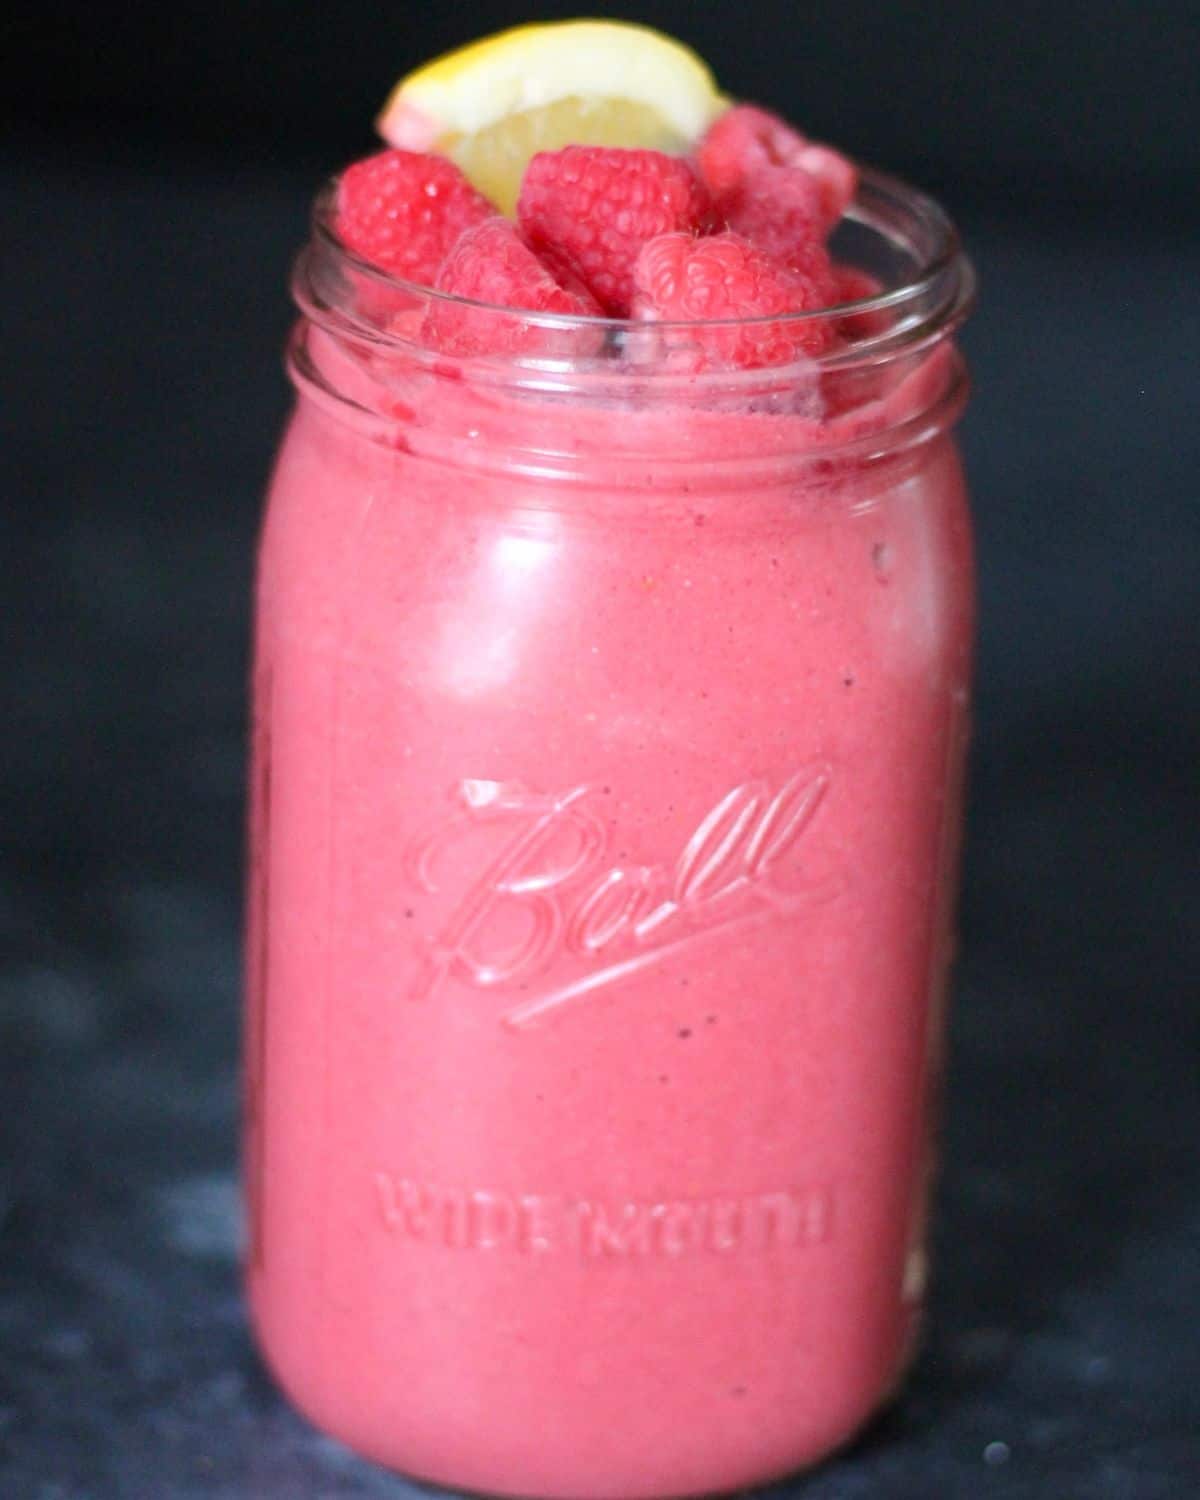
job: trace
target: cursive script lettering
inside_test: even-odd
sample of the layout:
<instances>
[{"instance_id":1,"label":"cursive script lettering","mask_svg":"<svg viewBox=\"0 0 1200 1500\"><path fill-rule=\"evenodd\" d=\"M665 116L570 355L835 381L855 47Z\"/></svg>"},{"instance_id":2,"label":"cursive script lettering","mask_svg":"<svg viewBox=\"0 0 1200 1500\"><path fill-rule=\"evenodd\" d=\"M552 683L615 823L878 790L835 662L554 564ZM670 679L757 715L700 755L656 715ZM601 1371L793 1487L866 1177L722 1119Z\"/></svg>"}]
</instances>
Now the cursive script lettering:
<instances>
[{"instance_id":1,"label":"cursive script lettering","mask_svg":"<svg viewBox=\"0 0 1200 1500\"><path fill-rule=\"evenodd\" d=\"M774 791L762 780L744 782L725 795L702 817L676 860L650 865L616 863L610 859L608 827L597 811L597 789L582 784L558 796L537 793L517 784L471 780L460 783L457 813L418 842L412 854L417 881L430 893L455 885L461 890L450 916L428 948L411 994L426 1001L451 977L478 988L529 986L559 958L572 957L577 973L511 1008L502 1019L516 1030L533 1026L561 1009L723 932L766 922L823 893L804 881L796 849L828 792L831 777L827 766L799 770ZM483 835L485 856L464 857L467 839L475 852Z\"/></svg>"},{"instance_id":2,"label":"cursive script lettering","mask_svg":"<svg viewBox=\"0 0 1200 1500\"><path fill-rule=\"evenodd\" d=\"M374 1174L378 1211L384 1227L399 1241L435 1248L517 1253L533 1256L566 1255L593 1261L667 1259L792 1251L829 1242L835 1229L833 1185L828 1183L741 1195L701 1198L603 1200L589 1195L555 1195L446 1188L381 1171Z\"/></svg>"}]
</instances>

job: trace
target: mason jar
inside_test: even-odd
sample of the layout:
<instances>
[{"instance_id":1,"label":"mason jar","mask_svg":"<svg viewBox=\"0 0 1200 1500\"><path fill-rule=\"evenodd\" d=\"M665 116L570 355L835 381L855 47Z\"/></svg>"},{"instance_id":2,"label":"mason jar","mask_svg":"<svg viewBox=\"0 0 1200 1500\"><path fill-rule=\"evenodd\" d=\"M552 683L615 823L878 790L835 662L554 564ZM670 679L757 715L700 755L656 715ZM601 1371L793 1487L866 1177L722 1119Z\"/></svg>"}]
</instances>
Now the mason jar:
<instances>
[{"instance_id":1,"label":"mason jar","mask_svg":"<svg viewBox=\"0 0 1200 1500\"><path fill-rule=\"evenodd\" d=\"M359 262L336 241L326 192L293 281L301 312L288 360L298 395L269 492L257 581L246 1051L249 1304L261 1349L284 1389L315 1423L381 1463L443 1485L515 1496L626 1500L738 1490L813 1463L849 1438L893 1391L911 1354L924 1291L926 1213L959 832L972 628L972 567L964 481L951 431L967 389L952 335L971 303L972 277L951 225L933 203L896 181L868 172L834 249L880 281L878 296L805 319L838 321L832 349L763 369L735 369L702 357L738 327L607 322L488 309L402 283ZM447 316L479 335L462 342L430 337Z\"/></svg>"}]
</instances>

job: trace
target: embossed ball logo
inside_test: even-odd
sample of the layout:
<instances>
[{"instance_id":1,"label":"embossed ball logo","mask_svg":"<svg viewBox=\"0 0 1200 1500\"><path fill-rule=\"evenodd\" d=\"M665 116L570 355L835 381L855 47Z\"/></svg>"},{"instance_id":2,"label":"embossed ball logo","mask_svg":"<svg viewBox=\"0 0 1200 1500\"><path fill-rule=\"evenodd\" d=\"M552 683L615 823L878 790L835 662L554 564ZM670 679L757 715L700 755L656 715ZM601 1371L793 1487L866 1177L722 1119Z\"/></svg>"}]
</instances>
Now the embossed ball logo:
<instances>
[{"instance_id":1,"label":"embossed ball logo","mask_svg":"<svg viewBox=\"0 0 1200 1500\"><path fill-rule=\"evenodd\" d=\"M482 989L520 987L527 993L501 1017L508 1028L526 1030L597 993L718 935L770 921L833 894L831 883L807 879L800 846L830 789L830 768L820 764L796 772L774 789L764 780L745 781L726 794L702 817L676 859L644 866L612 859L609 824L600 814L601 788L584 784L557 795L539 793L515 783L465 779L456 789L456 811L419 839L411 852L415 877L425 891L452 896L451 914L427 949L410 998L427 1001L450 979ZM567 962L574 973L561 978Z\"/></svg>"}]
</instances>

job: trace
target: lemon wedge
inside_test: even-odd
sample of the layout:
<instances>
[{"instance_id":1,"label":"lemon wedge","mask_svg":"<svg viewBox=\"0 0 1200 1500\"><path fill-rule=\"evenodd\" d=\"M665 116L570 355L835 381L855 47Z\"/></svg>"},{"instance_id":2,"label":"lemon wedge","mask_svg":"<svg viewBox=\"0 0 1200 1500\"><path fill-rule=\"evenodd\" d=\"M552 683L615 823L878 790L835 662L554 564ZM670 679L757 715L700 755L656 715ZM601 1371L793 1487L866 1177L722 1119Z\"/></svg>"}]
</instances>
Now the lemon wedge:
<instances>
[{"instance_id":1,"label":"lemon wedge","mask_svg":"<svg viewBox=\"0 0 1200 1500\"><path fill-rule=\"evenodd\" d=\"M477 188L506 213L513 214L524 168L533 153L570 144L643 147L678 153L690 147L726 105L705 63L685 45L648 27L613 21L582 20L520 26L476 41L428 63L398 82L377 119L378 131L391 146L418 151L436 150L456 160Z\"/></svg>"}]
</instances>

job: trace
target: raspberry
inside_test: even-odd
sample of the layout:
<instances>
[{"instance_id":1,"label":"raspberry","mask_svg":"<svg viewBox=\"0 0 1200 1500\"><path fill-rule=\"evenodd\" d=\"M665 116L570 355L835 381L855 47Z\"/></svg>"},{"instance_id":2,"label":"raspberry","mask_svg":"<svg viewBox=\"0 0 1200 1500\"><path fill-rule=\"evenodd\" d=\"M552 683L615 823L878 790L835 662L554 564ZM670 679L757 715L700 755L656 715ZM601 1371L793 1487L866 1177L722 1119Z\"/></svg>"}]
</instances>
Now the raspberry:
<instances>
[{"instance_id":1,"label":"raspberry","mask_svg":"<svg viewBox=\"0 0 1200 1500\"><path fill-rule=\"evenodd\" d=\"M765 167L786 167L803 171L814 181L818 191L819 214L822 231L827 233L841 217L857 189L857 171L852 163L831 148L809 141L780 118L757 106L739 105L723 113L709 129L696 152L699 169L720 210L728 213L727 200L739 198L753 174Z\"/></svg>"},{"instance_id":2,"label":"raspberry","mask_svg":"<svg viewBox=\"0 0 1200 1500\"><path fill-rule=\"evenodd\" d=\"M824 219L827 231L832 230L843 216L858 190L859 171L847 157L827 146L811 142L806 144L795 165L809 174L818 185L821 193Z\"/></svg>"},{"instance_id":3,"label":"raspberry","mask_svg":"<svg viewBox=\"0 0 1200 1500\"><path fill-rule=\"evenodd\" d=\"M697 163L701 174L713 195L718 201L738 188L748 172L757 166L794 164L794 159L806 144L804 138L783 121L765 110L753 105L737 105L722 113L708 129L697 150Z\"/></svg>"},{"instance_id":4,"label":"raspberry","mask_svg":"<svg viewBox=\"0 0 1200 1500\"><path fill-rule=\"evenodd\" d=\"M531 246L549 262L579 277L606 310L621 317L629 311L633 290L633 266L644 243L671 231L705 232L716 224L710 197L688 162L653 150L571 146L561 150L535 154L526 170L518 202L518 220Z\"/></svg>"},{"instance_id":5,"label":"raspberry","mask_svg":"<svg viewBox=\"0 0 1200 1500\"><path fill-rule=\"evenodd\" d=\"M437 290L500 307L575 316L600 316L601 309L585 288L564 286L529 248L509 220L495 215L464 231L445 260L434 284ZM529 323L488 310L434 300L426 315L421 335L425 341L451 354L567 352L561 346L571 341L571 331Z\"/></svg>"},{"instance_id":6,"label":"raspberry","mask_svg":"<svg viewBox=\"0 0 1200 1500\"><path fill-rule=\"evenodd\" d=\"M336 201L336 230L345 245L373 265L423 285L432 285L444 258L464 230L495 214L497 210L471 185L456 165L443 157L389 149L352 164L341 176Z\"/></svg>"},{"instance_id":7,"label":"raspberry","mask_svg":"<svg viewBox=\"0 0 1200 1500\"><path fill-rule=\"evenodd\" d=\"M820 190L814 180L802 169L785 166L761 165L752 170L738 187L721 200L730 228L816 283L825 304L836 300L836 290L832 280L828 253L825 247Z\"/></svg>"},{"instance_id":8,"label":"raspberry","mask_svg":"<svg viewBox=\"0 0 1200 1500\"><path fill-rule=\"evenodd\" d=\"M880 295L882 291L882 283L872 274L854 266L839 264L835 264L832 269L839 304L868 299Z\"/></svg>"},{"instance_id":9,"label":"raspberry","mask_svg":"<svg viewBox=\"0 0 1200 1500\"><path fill-rule=\"evenodd\" d=\"M698 239L683 233L667 233L647 243L635 265L633 315L645 320L753 319L818 309L824 304L820 289L808 278L787 267L738 234L725 232ZM745 323L741 326L703 328L696 331L694 369L730 366L749 368L787 363L805 355L816 355L826 348L832 336L822 320L800 320L789 323Z\"/></svg>"}]
</instances>

